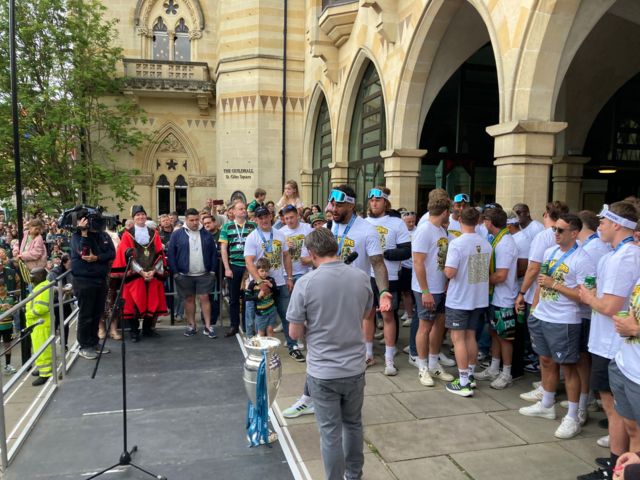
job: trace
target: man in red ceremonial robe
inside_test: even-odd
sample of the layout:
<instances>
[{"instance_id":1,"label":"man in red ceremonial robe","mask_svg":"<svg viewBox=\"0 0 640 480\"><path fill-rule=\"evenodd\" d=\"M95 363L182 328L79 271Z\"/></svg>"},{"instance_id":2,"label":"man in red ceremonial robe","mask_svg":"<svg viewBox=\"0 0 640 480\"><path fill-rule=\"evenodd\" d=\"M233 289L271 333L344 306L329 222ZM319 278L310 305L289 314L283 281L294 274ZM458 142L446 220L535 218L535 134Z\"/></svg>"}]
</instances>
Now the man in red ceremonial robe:
<instances>
[{"instance_id":1,"label":"man in red ceremonial robe","mask_svg":"<svg viewBox=\"0 0 640 480\"><path fill-rule=\"evenodd\" d=\"M124 231L122 238L117 250L111 273L111 277L122 278L128 263L125 254L130 248L134 252L131 266L124 284L122 295L124 301L123 318L130 321L132 342L140 341L139 319L143 320L142 332L144 336L153 336L153 327L158 316L167 313L166 301L163 284L164 279L167 273L166 266L166 260L160 236L157 231L146 226L147 215L142 205L134 205L131 212L134 223L133 227Z\"/></svg>"}]
</instances>

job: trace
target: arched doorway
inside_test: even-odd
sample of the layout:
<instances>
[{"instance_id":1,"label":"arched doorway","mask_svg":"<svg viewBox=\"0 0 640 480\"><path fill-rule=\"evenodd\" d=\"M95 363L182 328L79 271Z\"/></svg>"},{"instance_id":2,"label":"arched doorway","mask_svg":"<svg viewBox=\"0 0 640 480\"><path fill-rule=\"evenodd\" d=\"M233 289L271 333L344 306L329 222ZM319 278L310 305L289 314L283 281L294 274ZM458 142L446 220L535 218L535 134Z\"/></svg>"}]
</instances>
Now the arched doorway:
<instances>
[{"instance_id":1,"label":"arched doorway","mask_svg":"<svg viewBox=\"0 0 640 480\"><path fill-rule=\"evenodd\" d=\"M426 116L422 130L419 147L428 151L427 155L423 158L418 185L418 209L420 213L426 211L427 193L434 188L444 188L452 195L463 192L471 195L474 203L481 205L495 201L495 176L493 138L486 133L486 127L498 123L499 113L499 102L498 83L494 55L490 44L486 44L465 61L446 82L434 100Z\"/></svg>"}]
</instances>

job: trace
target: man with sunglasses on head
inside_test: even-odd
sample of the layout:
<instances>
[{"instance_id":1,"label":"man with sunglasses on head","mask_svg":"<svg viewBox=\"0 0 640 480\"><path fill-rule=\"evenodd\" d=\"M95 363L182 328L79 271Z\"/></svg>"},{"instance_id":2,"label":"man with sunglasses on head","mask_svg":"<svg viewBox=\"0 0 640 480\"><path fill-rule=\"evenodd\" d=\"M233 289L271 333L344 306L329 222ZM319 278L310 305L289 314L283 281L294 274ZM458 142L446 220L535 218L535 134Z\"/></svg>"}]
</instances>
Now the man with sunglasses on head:
<instances>
[{"instance_id":1,"label":"man with sunglasses on head","mask_svg":"<svg viewBox=\"0 0 640 480\"><path fill-rule=\"evenodd\" d=\"M608 420L610 459L605 468L577 477L581 480L598 480L612 477L612 469L620 455L629 450L629 438L625 419L628 401L619 397L616 391L617 387L631 393L632 385L629 380L620 377L621 371L627 376L631 376L635 366L625 361L626 356L620 361L620 352L627 347L621 333L617 331L621 318L616 316L617 313L628 309L630 296L632 295L640 269L640 249L633 241L633 232L637 228L638 214L636 207L631 203L622 201L603 208L599 215L601 218L598 230L602 241L609 243L613 249L599 260L597 267L596 282L596 290L580 287L580 299L592 309L588 349L592 357L592 366L590 382L593 391L598 392Z\"/></svg>"},{"instance_id":2,"label":"man with sunglasses on head","mask_svg":"<svg viewBox=\"0 0 640 480\"><path fill-rule=\"evenodd\" d=\"M390 190L384 187L375 187L368 192L368 216L366 220L373 225L379 236L388 277L389 292L393 295L393 302L392 311L381 311L385 344L385 375L392 376L398 374L394 362L399 322L397 313L398 305L400 262L411 257L411 239L405 223L399 218L388 214L391 207L389 199ZM372 308L364 324L365 342L368 356L373 353L373 342L375 330L375 323L376 309ZM375 269L371 268L371 286L374 293L374 307L378 305L377 299L379 295L376 283Z\"/></svg>"},{"instance_id":3,"label":"man with sunglasses on head","mask_svg":"<svg viewBox=\"0 0 640 480\"><path fill-rule=\"evenodd\" d=\"M464 193L458 193L453 198L451 212L449 219L449 225L448 230L454 237L458 237L462 234L462 230L460 222L460 216L462 212L466 207L470 205L470 198L468 194Z\"/></svg>"},{"instance_id":4,"label":"man with sunglasses on head","mask_svg":"<svg viewBox=\"0 0 640 480\"><path fill-rule=\"evenodd\" d=\"M373 225L358 216L356 212L356 193L349 185L341 185L331 190L327 210L333 214L332 232L339 245L338 255L343 261L347 259L351 260L351 264L368 274L373 270L379 297L380 311L387 312L391 310L393 297L389 290L388 272L385 264L379 235ZM369 367L374 364L373 347L372 342L366 344L366 363Z\"/></svg>"},{"instance_id":5,"label":"man with sunglasses on head","mask_svg":"<svg viewBox=\"0 0 640 480\"><path fill-rule=\"evenodd\" d=\"M555 396L559 378L559 367L562 366L569 405L568 412L555 432L556 438L569 439L580 433L582 420L586 418L586 410L579 409L580 389L580 379L577 366L580 355L580 342L582 326L579 290L578 286L583 285L586 277L595 275L595 267L588 256L577 243L577 238L583 224L578 216L573 214L561 214L552 229L556 244L545 251L543 261L548 267L548 271L539 275L531 314L528 320L533 349L540 359L541 364L543 396L541 400L530 406L521 408L519 412L523 415L552 419L556 419Z\"/></svg>"}]
</instances>

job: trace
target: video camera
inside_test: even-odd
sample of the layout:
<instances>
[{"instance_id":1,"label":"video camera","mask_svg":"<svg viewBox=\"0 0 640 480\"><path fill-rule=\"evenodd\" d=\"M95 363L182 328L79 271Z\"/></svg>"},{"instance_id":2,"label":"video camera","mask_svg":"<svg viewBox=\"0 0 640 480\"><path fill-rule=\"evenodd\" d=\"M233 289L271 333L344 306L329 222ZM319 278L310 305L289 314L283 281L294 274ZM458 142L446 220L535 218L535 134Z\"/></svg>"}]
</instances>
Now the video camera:
<instances>
[{"instance_id":1,"label":"video camera","mask_svg":"<svg viewBox=\"0 0 640 480\"><path fill-rule=\"evenodd\" d=\"M80 219L87 218L88 222L88 229L91 231L103 231L108 226L113 228L119 223L119 219L118 215L110 215L103 213L103 208L99 206L93 207L84 205L80 205L64 211L58 220L58 226L63 229L69 230L73 230L77 229L77 224Z\"/></svg>"}]
</instances>

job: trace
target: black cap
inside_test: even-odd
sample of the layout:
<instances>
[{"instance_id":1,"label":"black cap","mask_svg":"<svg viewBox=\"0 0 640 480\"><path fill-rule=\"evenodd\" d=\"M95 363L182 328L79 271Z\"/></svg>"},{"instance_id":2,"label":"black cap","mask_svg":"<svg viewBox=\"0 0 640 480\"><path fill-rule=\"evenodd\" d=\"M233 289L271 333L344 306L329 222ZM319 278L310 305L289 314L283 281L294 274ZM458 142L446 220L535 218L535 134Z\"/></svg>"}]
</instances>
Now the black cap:
<instances>
[{"instance_id":1,"label":"black cap","mask_svg":"<svg viewBox=\"0 0 640 480\"><path fill-rule=\"evenodd\" d=\"M263 206L258 206L254 211L254 217L260 217L266 215L270 215L271 213L269 209Z\"/></svg>"},{"instance_id":2,"label":"black cap","mask_svg":"<svg viewBox=\"0 0 640 480\"><path fill-rule=\"evenodd\" d=\"M133 217L137 214L140 213L144 213L146 216L146 212L143 206L141 205L133 205L131 209L131 217Z\"/></svg>"}]
</instances>

